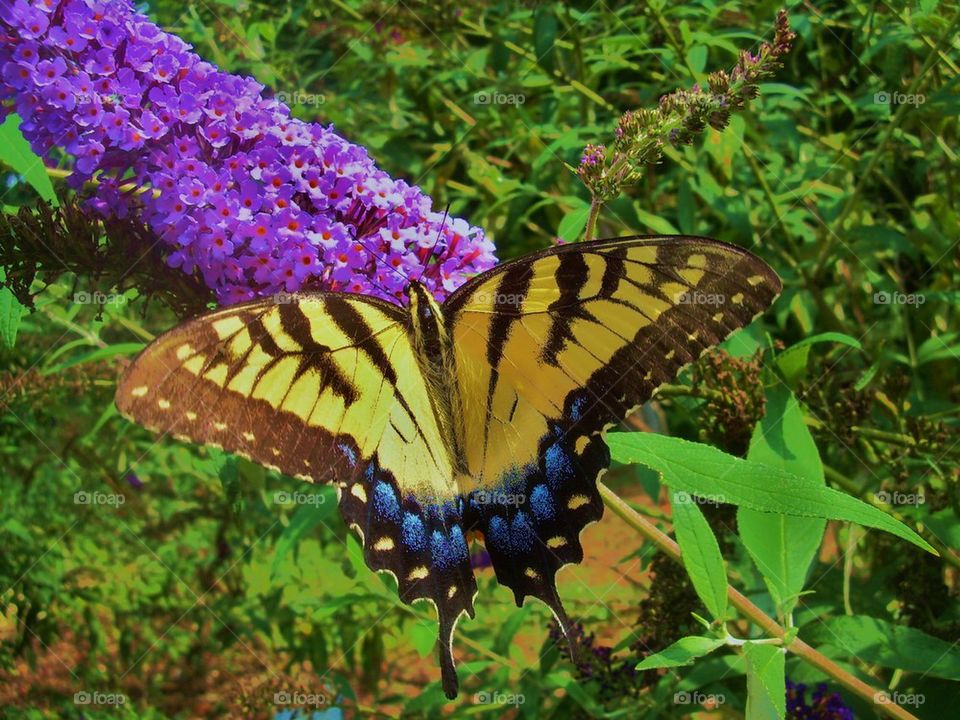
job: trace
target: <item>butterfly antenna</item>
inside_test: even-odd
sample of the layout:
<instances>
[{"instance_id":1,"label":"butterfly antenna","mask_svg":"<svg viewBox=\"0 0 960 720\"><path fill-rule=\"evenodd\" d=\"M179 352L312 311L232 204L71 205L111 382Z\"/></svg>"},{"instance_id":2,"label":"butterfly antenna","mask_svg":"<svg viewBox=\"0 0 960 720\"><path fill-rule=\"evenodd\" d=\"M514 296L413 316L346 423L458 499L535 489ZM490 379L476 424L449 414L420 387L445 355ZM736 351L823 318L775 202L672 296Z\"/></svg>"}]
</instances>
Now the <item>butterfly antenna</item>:
<instances>
[{"instance_id":1,"label":"butterfly antenna","mask_svg":"<svg viewBox=\"0 0 960 720\"><path fill-rule=\"evenodd\" d=\"M406 285L410 284L411 280L403 271L389 263L380 252L370 247L360 238L355 238L355 242L365 249L368 253L376 259L381 266L386 267L403 279ZM394 293L389 292L386 288L379 284L375 280L371 280L371 284L376 287L388 297L394 297Z\"/></svg>"},{"instance_id":2,"label":"butterfly antenna","mask_svg":"<svg viewBox=\"0 0 960 720\"><path fill-rule=\"evenodd\" d=\"M444 212L443 218L434 243L431 248L430 252L424 262L424 266L416 281L419 283L429 268L429 261L433 256L436 249L441 240L443 231L447 220L450 205L447 203Z\"/></svg>"}]
</instances>

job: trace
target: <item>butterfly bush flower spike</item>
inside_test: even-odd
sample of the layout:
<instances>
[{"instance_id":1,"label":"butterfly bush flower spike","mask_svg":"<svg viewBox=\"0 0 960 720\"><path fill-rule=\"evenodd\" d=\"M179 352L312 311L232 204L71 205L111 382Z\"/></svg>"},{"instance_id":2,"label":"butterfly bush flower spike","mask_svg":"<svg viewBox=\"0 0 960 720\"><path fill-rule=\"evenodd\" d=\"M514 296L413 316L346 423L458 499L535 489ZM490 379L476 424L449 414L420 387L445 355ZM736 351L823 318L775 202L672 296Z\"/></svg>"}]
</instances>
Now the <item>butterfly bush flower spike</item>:
<instances>
[{"instance_id":1,"label":"butterfly bush flower spike","mask_svg":"<svg viewBox=\"0 0 960 720\"><path fill-rule=\"evenodd\" d=\"M744 109L749 101L759 95L758 83L774 74L782 65L782 59L789 51L795 35L790 29L787 13L781 9L777 17L773 42L763 42L755 54L745 51L741 52L738 62L730 72L720 71L709 74L705 88L695 84L691 90L678 90L661 98L657 108L628 111L620 118L612 145L608 148L602 145L589 145L585 148L577 172L592 197L591 213L587 225L587 238L592 235L601 206L618 196L622 189L637 182L648 165L659 163L666 143L676 147L690 144L708 125L718 131L725 128L732 113Z\"/></svg>"},{"instance_id":2,"label":"butterfly bush flower spike","mask_svg":"<svg viewBox=\"0 0 960 720\"><path fill-rule=\"evenodd\" d=\"M318 289L352 291L400 301L407 278L419 278L441 300L473 274L495 265L494 248L481 229L435 211L421 190L378 169L363 148L347 141L329 127L292 118L288 106L264 94L263 86L248 78L231 75L202 60L179 38L163 31L126 0L0 1L0 113L16 112L22 119L21 130L39 155L65 151L74 157L70 184L77 189L94 179L99 187L87 203L103 216L143 221L162 244L168 264L203 279L223 304L285 292Z\"/></svg>"}]
</instances>

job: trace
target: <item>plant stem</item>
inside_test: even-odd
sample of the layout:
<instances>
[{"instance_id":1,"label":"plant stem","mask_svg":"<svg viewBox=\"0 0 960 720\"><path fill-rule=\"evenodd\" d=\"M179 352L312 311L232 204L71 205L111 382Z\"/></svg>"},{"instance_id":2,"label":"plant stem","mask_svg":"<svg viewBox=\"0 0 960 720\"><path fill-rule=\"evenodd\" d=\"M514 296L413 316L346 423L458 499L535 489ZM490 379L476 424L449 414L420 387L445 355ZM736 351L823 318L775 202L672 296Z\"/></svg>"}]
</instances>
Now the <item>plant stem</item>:
<instances>
[{"instance_id":1,"label":"plant stem","mask_svg":"<svg viewBox=\"0 0 960 720\"><path fill-rule=\"evenodd\" d=\"M593 239L598 218L603 203L595 195L592 199L584 235L584 242Z\"/></svg>"},{"instance_id":2,"label":"plant stem","mask_svg":"<svg viewBox=\"0 0 960 720\"><path fill-rule=\"evenodd\" d=\"M852 675L802 640L798 638L785 645L786 649L826 674L848 690L870 703L877 712L888 717L904 720L918 720L915 716L894 703L877 699L886 697L882 691L872 687ZM660 550L677 562L681 562L681 552L678 544L652 523L634 510L622 499L602 483L598 483L600 493L606 506ZM728 596L730 603L746 617L772 637L782 639L786 636L786 630L732 586L728 586Z\"/></svg>"}]
</instances>

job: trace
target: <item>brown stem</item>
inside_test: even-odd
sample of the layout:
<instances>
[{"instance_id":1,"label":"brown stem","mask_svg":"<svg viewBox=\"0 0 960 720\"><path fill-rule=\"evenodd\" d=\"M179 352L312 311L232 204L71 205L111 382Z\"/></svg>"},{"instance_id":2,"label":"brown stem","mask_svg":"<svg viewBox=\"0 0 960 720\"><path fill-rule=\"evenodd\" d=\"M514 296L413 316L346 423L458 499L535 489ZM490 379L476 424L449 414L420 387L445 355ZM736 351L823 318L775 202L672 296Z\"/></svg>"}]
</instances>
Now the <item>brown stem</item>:
<instances>
[{"instance_id":1,"label":"brown stem","mask_svg":"<svg viewBox=\"0 0 960 720\"><path fill-rule=\"evenodd\" d=\"M588 241L593 238L599 214L603 204L598 198L594 196L591 201L591 204L584 235L584 241Z\"/></svg>"},{"instance_id":2,"label":"brown stem","mask_svg":"<svg viewBox=\"0 0 960 720\"><path fill-rule=\"evenodd\" d=\"M879 714L902 720L917 720L916 717L891 701L885 701L887 694L870 686L849 673L799 638L785 645L786 649L833 678L836 682L872 705ZM675 541L632 508L622 499L602 483L598 483L599 489L606 506L660 550L677 562L681 561L680 547ZM730 603L746 617L772 637L783 639L787 631L735 588L728 586L728 596Z\"/></svg>"}]
</instances>

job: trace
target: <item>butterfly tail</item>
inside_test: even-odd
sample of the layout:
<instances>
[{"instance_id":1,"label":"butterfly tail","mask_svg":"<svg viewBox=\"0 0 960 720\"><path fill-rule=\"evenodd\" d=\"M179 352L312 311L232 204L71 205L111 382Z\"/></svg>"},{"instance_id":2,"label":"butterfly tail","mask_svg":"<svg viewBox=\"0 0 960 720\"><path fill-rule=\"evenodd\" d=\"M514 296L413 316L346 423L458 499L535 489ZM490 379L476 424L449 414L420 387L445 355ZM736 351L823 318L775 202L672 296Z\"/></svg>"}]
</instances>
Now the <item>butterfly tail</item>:
<instances>
[{"instance_id":1,"label":"butterfly tail","mask_svg":"<svg viewBox=\"0 0 960 720\"><path fill-rule=\"evenodd\" d=\"M476 592L476 583L469 565L458 569L463 596L452 601L442 593L434 595L434 602L437 607L438 617L438 648L442 685L446 697L451 700L457 697L459 685L453 652L453 642L458 621L465 614L472 619L476 616L470 592Z\"/></svg>"},{"instance_id":2,"label":"butterfly tail","mask_svg":"<svg viewBox=\"0 0 960 720\"><path fill-rule=\"evenodd\" d=\"M577 667L580 663L580 652L579 633L577 628L571 621L565 611L554 585L552 596L543 597L539 597L550 609L553 613L558 625L566 640L568 646L571 662Z\"/></svg>"},{"instance_id":3,"label":"butterfly tail","mask_svg":"<svg viewBox=\"0 0 960 720\"><path fill-rule=\"evenodd\" d=\"M441 669L441 677L444 693L448 699L455 699L458 694L459 685L453 653L453 641L456 625L461 615L465 611L473 618L472 608L468 611L454 609L448 606L440 606L438 610L439 618L439 637L438 642L439 662Z\"/></svg>"}]
</instances>

